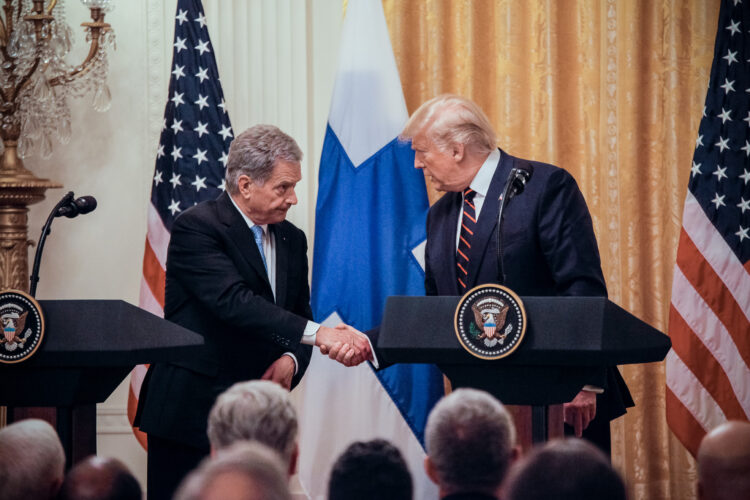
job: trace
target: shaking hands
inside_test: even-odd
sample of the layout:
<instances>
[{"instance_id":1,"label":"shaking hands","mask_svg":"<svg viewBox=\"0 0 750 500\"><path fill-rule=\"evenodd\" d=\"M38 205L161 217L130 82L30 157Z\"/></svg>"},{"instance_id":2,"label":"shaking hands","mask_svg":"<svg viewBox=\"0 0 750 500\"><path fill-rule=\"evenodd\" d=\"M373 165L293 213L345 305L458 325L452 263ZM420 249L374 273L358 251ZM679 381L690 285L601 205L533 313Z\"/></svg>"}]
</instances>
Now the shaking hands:
<instances>
[{"instance_id":1,"label":"shaking hands","mask_svg":"<svg viewBox=\"0 0 750 500\"><path fill-rule=\"evenodd\" d=\"M368 338L361 332L352 327L342 323L333 328L321 326L317 333L315 345L319 347L322 354L347 366L354 366L360 364L366 360L373 361L373 355Z\"/></svg>"}]
</instances>

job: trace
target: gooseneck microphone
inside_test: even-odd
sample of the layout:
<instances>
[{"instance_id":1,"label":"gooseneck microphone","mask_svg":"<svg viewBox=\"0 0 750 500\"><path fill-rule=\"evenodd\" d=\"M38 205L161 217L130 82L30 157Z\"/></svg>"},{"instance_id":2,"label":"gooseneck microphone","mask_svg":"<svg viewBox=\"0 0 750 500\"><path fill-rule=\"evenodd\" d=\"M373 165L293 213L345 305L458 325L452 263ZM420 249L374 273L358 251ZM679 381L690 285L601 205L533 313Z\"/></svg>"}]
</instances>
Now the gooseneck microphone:
<instances>
[{"instance_id":1,"label":"gooseneck microphone","mask_svg":"<svg viewBox=\"0 0 750 500\"><path fill-rule=\"evenodd\" d=\"M42 232L37 247L33 264L32 273L30 277L30 295L34 298L39 278L39 269L44 245L46 238L50 233L52 221L57 217L64 216L70 218L89 213L95 209L97 205L96 199L92 196L83 196L78 198L74 198L74 193L71 191L64 195L62 199L57 203L50 213L42 229Z\"/></svg>"},{"instance_id":2,"label":"gooseneck microphone","mask_svg":"<svg viewBox=\"0 0 750 500\"><path fill-rule=\"evenodd\" d=\"M97 200L92 196L83 196L76 199L72 199L68 202L57 209L55 213L55 217L60 217L64 216L68 218L73 218L77 216L89 213L97 207Z\"/></svg>"},{"instance_id":3,"label":"gooseneck microphone","mask_svg":"<svg viewBox=\"0 0 750 500\"><path fill-rule=\"evenodd\" d=\"M502 241L501 234L505 208L513 197L523 192L533 173L533 166L529 163L527 163L512 169L508 177L502 194L499 200L497 234L496 243L497 241L497 263L498 273L497 277L499 284L504 285L506 279L503 266L502 245Z\"/></svg>"}]
</instances>

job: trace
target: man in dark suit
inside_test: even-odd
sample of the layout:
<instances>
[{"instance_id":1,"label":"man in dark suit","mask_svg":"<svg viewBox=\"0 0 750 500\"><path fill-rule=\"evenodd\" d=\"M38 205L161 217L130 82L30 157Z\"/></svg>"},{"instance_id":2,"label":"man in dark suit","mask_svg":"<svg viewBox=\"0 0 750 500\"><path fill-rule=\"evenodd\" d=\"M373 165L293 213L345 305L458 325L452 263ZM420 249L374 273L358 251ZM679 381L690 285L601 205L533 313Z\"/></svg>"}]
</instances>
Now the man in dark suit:
<instances>
[{"instance_id":1,"label":"man in dark suit","mask_svg":"<svg viewBox=\"0 0 750 500\"><path fill-rule=\"evenodd\" d=\"M423 170L436 188L447 193L430 208L427 221L426 266L425 286L427 295L461 295L479 284L498 283L497 236L498 200L512 168L531 164L534 172L523 193L507 204L502 232L502 260L505 276L504 284L522 296L607 296L597 245L589 212L575 181L565 170L549 165L516 158L498 149L496 136L486 116L474 102L455 95L441 95L425 103L412 115L401 137L411 140L415 155L415 167ZM609 453L609 420L625 413L625 407L633 404L624 382L616 368L603 369L563 409L569 432L589 438Z\"/></svg>"},{"instance_id":2,"label":"man in dark suit","mask_svg":"<svg viewBox=\"0 0 750 500\"><path fill-rule=\"evenodd\" d=\"M294 140L274 126L258 125L239 135L230 145L225 182L227 192L215 200L202 203L186 211L175 220L168 250L166 271L165 318L203 335L206 344L189 357L170 363L158 363L150 367L141 392L136 424L148 434L148 497L158 499L170 498L182 478L210 452L206 431L208 414L217 396L238 381L257 379L273 380L289 390L299 382L309 362L312 344L326 348L336 345L338 359L349 366L371 357L367 339L351 330L326 328L313 322L309 301L307 245L304 233L285 219L288 209L297 202L295 187L301 178L300 160L303 154Z\"/></svg>"}]
</instances>

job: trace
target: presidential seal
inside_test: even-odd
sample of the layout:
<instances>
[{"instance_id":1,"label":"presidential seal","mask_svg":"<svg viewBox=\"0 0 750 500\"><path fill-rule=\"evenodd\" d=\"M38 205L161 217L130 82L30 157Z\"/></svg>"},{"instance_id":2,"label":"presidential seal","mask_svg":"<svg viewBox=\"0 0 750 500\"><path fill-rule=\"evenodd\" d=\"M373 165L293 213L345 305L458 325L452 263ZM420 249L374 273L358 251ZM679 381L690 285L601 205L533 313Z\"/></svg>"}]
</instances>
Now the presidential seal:
<instances>
[{"instance_id":1,"label":"presidential seal","mask_svg":"<svg viewBox=\"0 0 750 500\"><path fill-rule=\"evenodd\" d=\"M0 293L0 318L3 330L0 339L0 363L12 364L24 361L31 357L37 350L41 344L44 333L44 320L39 305L34 298L24 292L16 290L8 290Z\"/></svg>"},{"instance_id":2,"label":"presidential seal","mask_svg":"<svg viewBox=\"0 0 750 500\"><path fill-rule=\"evenodd\" d=\"M525 311L521 299L509 289L499 285L488 284L476 287L468 291L460 300L455 313L454 326L459 341L470 354L479 358L491 360L504 358L512 353L520 344L525 333L526 325Z\"/></svg>"}]
</instances>

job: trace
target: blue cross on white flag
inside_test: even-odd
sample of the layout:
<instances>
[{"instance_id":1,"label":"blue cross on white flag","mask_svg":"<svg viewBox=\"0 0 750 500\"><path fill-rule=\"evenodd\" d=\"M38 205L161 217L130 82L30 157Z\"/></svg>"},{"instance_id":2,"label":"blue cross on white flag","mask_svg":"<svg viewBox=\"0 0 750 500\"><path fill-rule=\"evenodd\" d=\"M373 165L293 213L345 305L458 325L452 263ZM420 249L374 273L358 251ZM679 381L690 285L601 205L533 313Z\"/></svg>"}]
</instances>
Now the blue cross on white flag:
<instances>
[{"instance_id":1,"label":"blue cross on white flag","mask_svg":"<svg viewBox=\"0 0 750 500\"><path fill-rule=\"evenodd\" d=\"M342 321L364 331L380 324L386 297L392 295L424 295L423 259L426 215L429 206L423 174L413 167L414 156L409 144L400 143L397 138L408 117L404 98L380 0L351 0L344 21L338 69L320 165L313 264L312 307L316 320L332 326ZM424 474L423 432L428 412L443 393L442 374L430 365L397 365L376 373L368 364L348 369L315 352L303 384L301 397L300 480L311 499L325 498L331 464L352 441L386 438L400 448L413 475L416 499L437 498L437 489Z\"/></svg>"}]
</instances>

